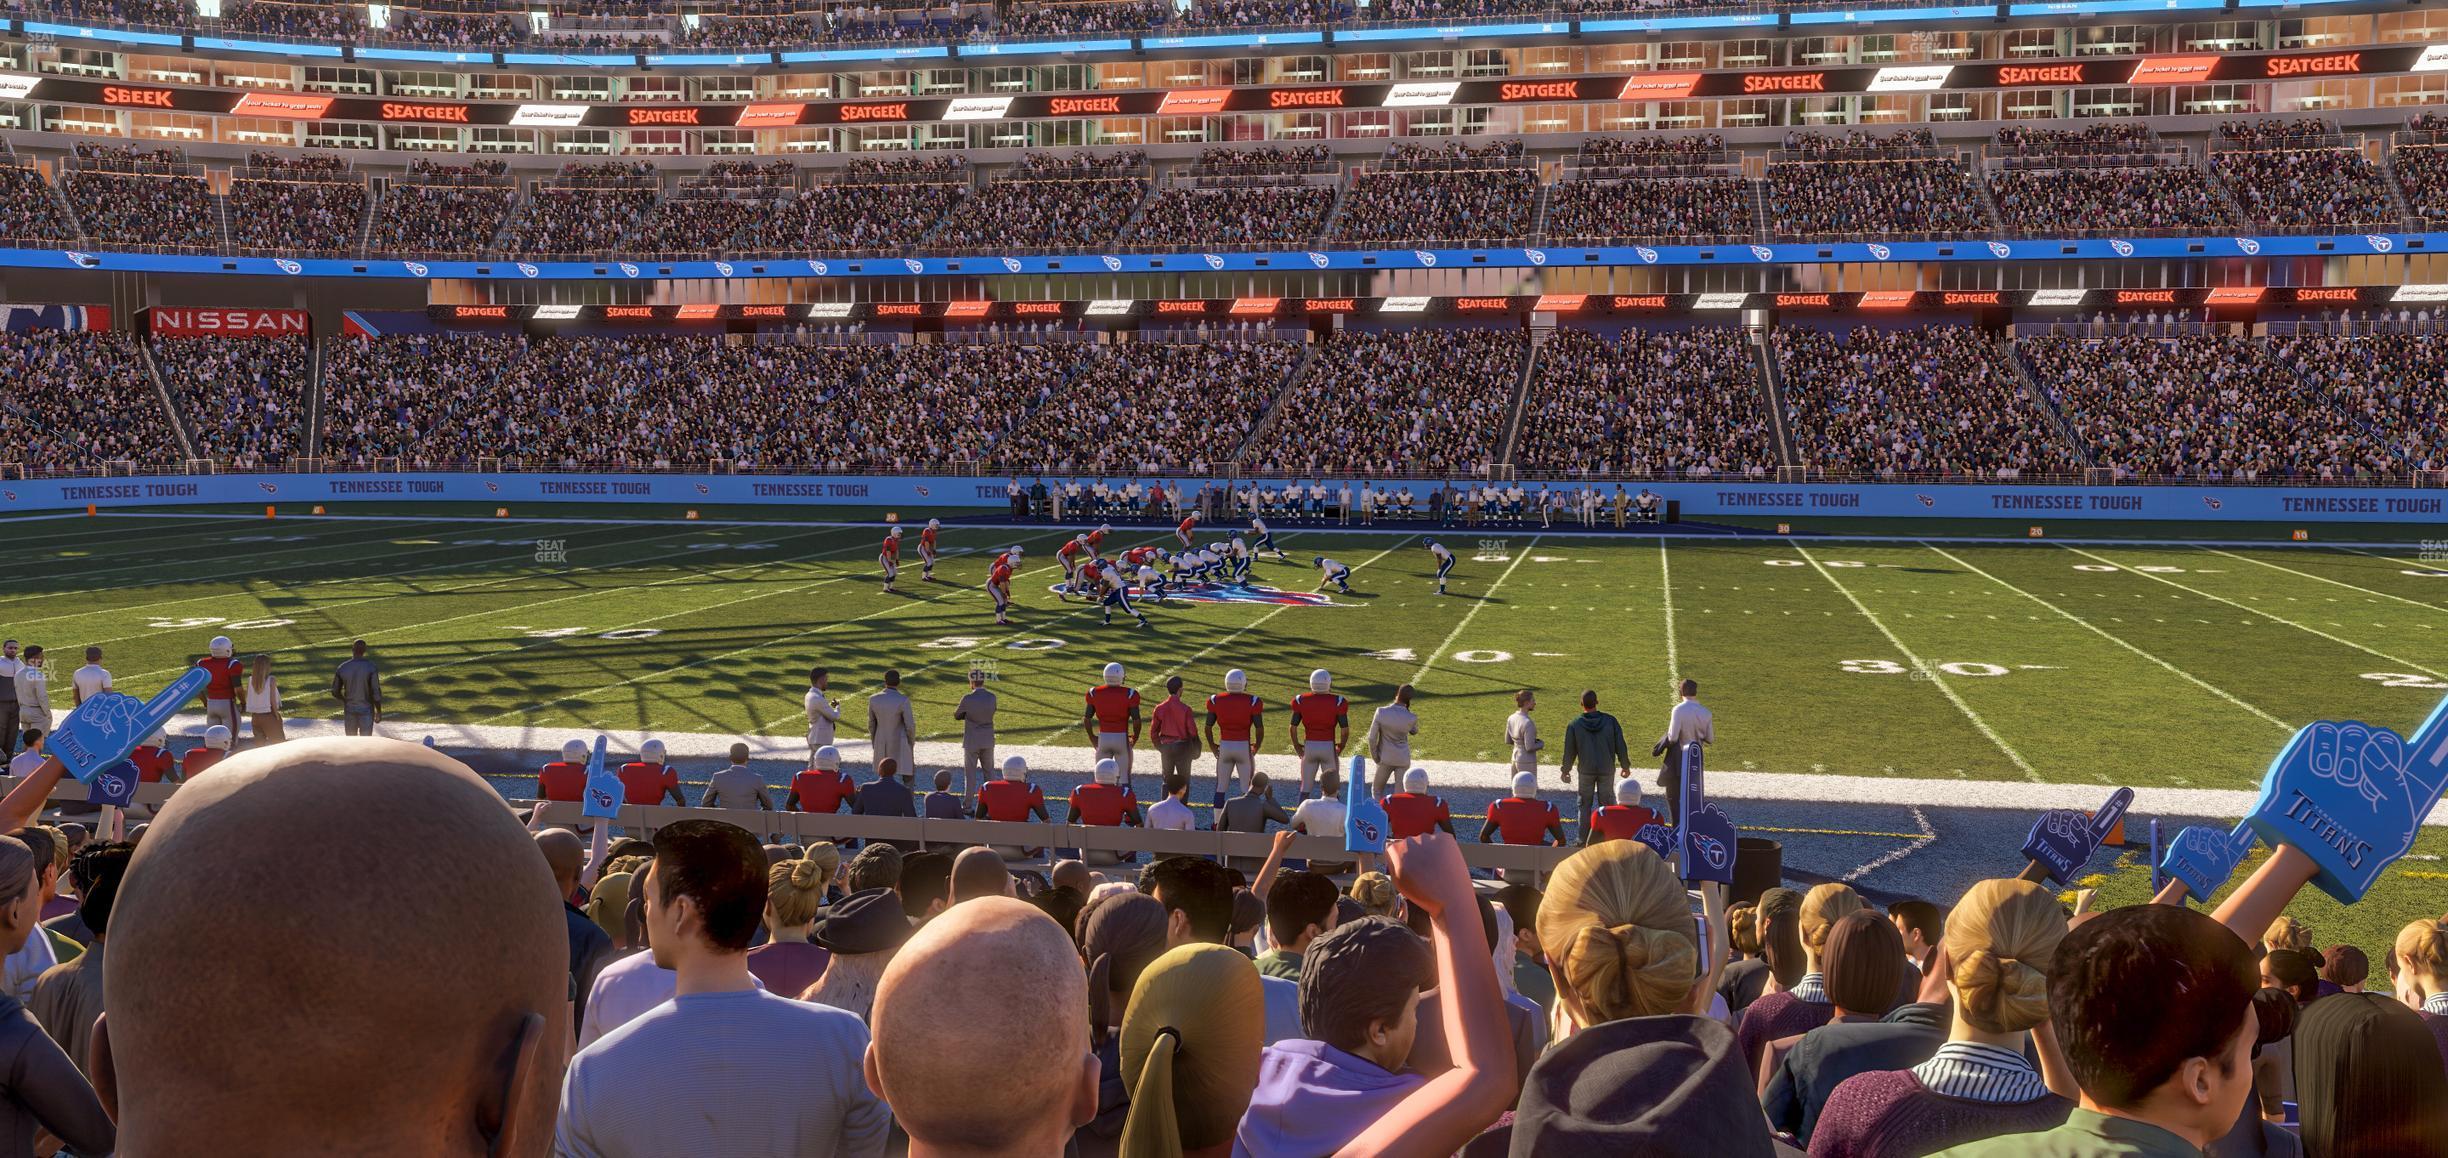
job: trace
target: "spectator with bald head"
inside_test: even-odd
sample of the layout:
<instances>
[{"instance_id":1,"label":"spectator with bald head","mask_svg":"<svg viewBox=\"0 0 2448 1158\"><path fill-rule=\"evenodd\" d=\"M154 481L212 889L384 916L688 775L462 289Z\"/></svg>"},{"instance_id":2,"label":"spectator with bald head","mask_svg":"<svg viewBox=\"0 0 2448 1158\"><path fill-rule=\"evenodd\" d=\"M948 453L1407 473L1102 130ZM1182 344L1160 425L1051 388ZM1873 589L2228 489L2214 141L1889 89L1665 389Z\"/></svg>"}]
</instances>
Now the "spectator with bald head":
<instances>
[{"instance_id":1,"label":"spectator with bald head","mask_svg":"<svg viewBox=\"0 0 2448 1158\"><path fill-rule=\"evenodd\" d=\"M855 1015L766 993L748 968L747 951L767 907L769 866L756 836L735 825L715 820L685 820L656 830L654 859L641 881L653 960L676 974L675 996L578 1052L565 1078L554 1148L563 1155L777 1154L881 1155L889 1132L890 1112L861 1082L858 1071L869 1037ZM719 1112L671 1113L674 1104L720 1108Z\"/></svg>"},{"instance_id":2,"label":"spectator with bald head","mask_svg":"<svg viewBox=\"0 0 2448 1158\"><path fill-rule=\"evenodd\" d=\"M954 860L951 879L951 896L953 904L991 896L1011 896L1013 891L1012 875L999 854L984 846L973 846L962 851Z\"/></svg>"},{"instance_id":3,"label":"spectator with bald head","mask_svg":"<svg viewBox=\"0 0 2448 1158\"><path fill-rule=\"evenodd\" d=\"M496 791L458 761L412 743L362 737L303 740L237 754L170 798L140 844L113 907L113 947L104 971L112 1009L94 1036L97 1085L118 1091L119 1148L125 1153L542 1154L548 1146L554 1093L567 1033L568 955L549 870ZM331 825L339 815L384 815L381 825ZM190 965L215 961L207 994ZM379 904L410 883L414 903ZM368 1096L371 1074L381 1074L380 1096Z\"/></svg>"},{"instance_id":4,"label":"spectator with bald head","mask_svg":"<svg viewBox=\"0 0 2448 1158\"><path fill-rule=\"evenodd\" d=\"M911 1158L947 1155L1007 1155L1016 1158L1052 1158L1095 1112L1099 1066L1089 1049L1086 980L1067 936L1050 920L1017 899L990 897L959 906L922 929L887 969L875 999L865 1070L868 1086L890 1104L909 1141ZM1009 1001L1010 993L1029 993L1028 1001ZM979 1041L999 1043L994 1050L974 1048ZM1000 983L979 985L989 975Z\"/></svg>"}]
</instances>

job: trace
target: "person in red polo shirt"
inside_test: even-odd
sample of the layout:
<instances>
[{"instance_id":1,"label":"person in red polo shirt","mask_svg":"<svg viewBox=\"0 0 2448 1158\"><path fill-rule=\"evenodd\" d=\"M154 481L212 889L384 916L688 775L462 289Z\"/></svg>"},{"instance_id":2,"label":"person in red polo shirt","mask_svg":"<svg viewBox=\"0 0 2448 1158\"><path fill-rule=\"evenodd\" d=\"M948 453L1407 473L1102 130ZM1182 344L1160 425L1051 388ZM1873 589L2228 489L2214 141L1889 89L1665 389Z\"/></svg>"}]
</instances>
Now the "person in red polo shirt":
<instances>
[{"instance_id":1,"label":"person in red polo shirt","mask_svg":"<svg viewBox=\"0 0 2448 1158\"><path fill-rule=\"evenodd\" d=\"M1072 792L1065 824L1110 827L1143 825L1139 802L1124 782L1119 764L1109 758L1099 760L1095 767L1093 781ZM1086 850L1081 859L1093 864L1111 864L1136 857L1104 850Z\"/></svg>"},{"instance_id":2,"label":"person in red polo shirt","mask_svg":"<svg viewBox=\"0 0 2448 1158\"><path fill-rule=\"evenodd\" d=\"M812 766L794 776L782 810L829 814L840 811L856 795L857 787L849 777L840 770L840 755L836 746L824 745L813 754Z\"/></svg>"},{"instance_id":3,"label":"person in red polo shirt","mask_svg":"<svg viewBox=\"0 0 2448 1158\"><path fill-rule=\"evenodd\" d=\"M227 636L216 636L209 643L209 656L198 659L196 666L205 670L210 678L204 695L206 723L225 725L235 731L239 726L235 707L238 685L245 675L245 663L234 658L234 645Z\"/></svg>"},{"instance_id":4,"label":"person in red polo shirt","mask_svg":"<svg viewBox=\"0 0 2448 1158\"><path fill-rule=\"evenodd\" d=\"M1125 670L1122 664L1113 661L1103 668L1103 683L1087 691L1082 722L1090 736L1096 758L1113 760L1120 770L1123 785L1129 786L1132 769L1132 754L1142 729L1141 700L1136 690L1123 685Z\"/></svg>"},{"instance_id":5,"label":"person in red polo shirt","mask_svg":"<svg viewBox=\"0 0 2448 1158\"><path fill-rule=\"evenodd\" d=\"M1616 839L1632 839L1643 826L1666 823L1659 814L1641 804L1642 791L1640 782L1631 776L1617 778L1615 789L1615 803L1596 809L1592 816L1589 830L1582 835L1584 844L1593 844Z\"/></svg>"},{"instance_id":6,"label":"person in red polo shirt","mask_svg":"<svg viewBox=\"0 0 2448 1158\"><path fill-rule=\"evenodd\" d=\"M1536 773L1523 771L1514 777L1512 795L1491 803L1479 837L1481 843L1501 843L1515 845L1546 845L1563 846L1566 842L1560 810L1554 805L1539 799Z\"/></svg>"},{"instance_id":7,"label":"person in red polo shirt","mask_svg":"<svg viewBox=\"0 0 2448 1158\"><path fill-rule=\"evenodd\" d=\"M1385 796L1380 803L1388 814L1389 838L1398 840L1438 831L1451 835L1454 831L1448 805L1441 797L1428 794L1429 776L1424 768L1414 765L1403 773L1403 791Z\"/></svg>"},{"instance_id":8,"label":"person in red polo shirt","mask_svg":"<svg viewBox=\"0 0 2448 1158\"><path fill-rule=\"evenodd\" d=\"M1253 753L1263 742L1263 700L1246 692L1246 673L1240 669L1230 669L1224 676L1225 692L1208 697L1205 726L1208 747L1216 753L1217 787L1213 806L1220 813L1228 796L1238 796L1242 784L1255 774Z\"/></svg>"},{"instance_id":9,"label":"person in red polo shirt","mask_svg":"<svg viewBox=\"0 0 2448 1158\"><path fill-rule=\"evenodd\" d=\"M1042 790L1029 781L1026 760L1014 754L1003 760L999 777L982 785L978 791L974 815L977 819L1007 822L1046 821L1050 819ZM989 847L1008 859L1027 859L1039 856L1042 849L998 845Z\"/></svg>"},{"instance_id":10,"label":"person in red polo shirt","mask_svg":"<svg viewBox=\"0 0 2448 1158\"><path fill-rule=\"evenodd\" d=\"M658 805L669 799L674 805L686 807L687 802L680 790L677 773L668 763L664 742L650 738L640 746L639 759L622 765L617 774L624 787L624 803L632 805Z\"/></svg>"},{"instance_id":11,"label":"person in red polo shirt","mask_svg":"<svg viewBox=\"0 0 2448 1158\"><path fill-rule=\"evenodd\" d=\"M578 802L582 800L587 778L586 765L590 757L589 745L577 739L564 744L561 760L544 764L539 772L536 791L538 799L559 802Z\"/></svg>"},{"instance_id":12,"label":"person in red polo shirt","mask_svg":"<svg viewBox=\"0 0 2448 1158\"><path fill-rule=\"evenodd\" d=\"M1297 724L1292 730L1293 750L1301 759L1300 797L1307 800L1313 793L1313 786L1320 777L1331 779L1349 737L1348 703L1344 698L1331 692L1331 674L1323 669L1316 669L1309 677L1309 692L1294 696L1289 707Z\"/></svg>"}]
</instances>

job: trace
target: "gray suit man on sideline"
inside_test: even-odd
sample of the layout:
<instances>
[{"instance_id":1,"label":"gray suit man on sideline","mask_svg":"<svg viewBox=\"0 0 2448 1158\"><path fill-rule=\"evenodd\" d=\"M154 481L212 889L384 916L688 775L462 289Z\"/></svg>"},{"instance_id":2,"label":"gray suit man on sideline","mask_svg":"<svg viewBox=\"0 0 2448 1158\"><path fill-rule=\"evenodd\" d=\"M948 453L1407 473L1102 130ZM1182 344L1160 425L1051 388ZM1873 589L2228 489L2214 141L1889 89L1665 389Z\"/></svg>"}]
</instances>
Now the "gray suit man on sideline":
<instances>
[{"instance_id":1,"label":"gray suit man on sideline","mask_svg":"<svg viewBox=\"0 0 2448 1158\"><path fill-rule=\"evenodd\" d=\"M344 712L344 734L350 736L371 736L380 718L381 696L378 665L368 657L366 641L358 640L352 644L352 657L339 665L335 672L333 691L342 704Z\"/></svg>"},{"instance_id":2,"label":"gray suit man on sideline","mask_svg":"<svg viewBox=\"0 0 2448 1158\"><path fill-rule=\"evenodd\" d=\"M986 675L982 670L972 670L969 675L970 690L957 704L953 717L963 723L962 749L964 762L962 792L965 796L974 793L973 784L981 784L996 777L995 748L995 718L998 698L984 687Z\"/></svg>"},{"instance_id":3,"label":"gray suit man on sideline","mask_svg":"<svg viewBox=\"0 0 2448 1158\"><path fill-rule=\"evenodd\" d=\"M899 688L900 674L896 669L884 672L885 689L868 697L868 725L871 737L872 758L880 766L884 759L897 761L898 776L908 776L914 773L914 716L910 700Z\"/></svg>"}]
</instances>

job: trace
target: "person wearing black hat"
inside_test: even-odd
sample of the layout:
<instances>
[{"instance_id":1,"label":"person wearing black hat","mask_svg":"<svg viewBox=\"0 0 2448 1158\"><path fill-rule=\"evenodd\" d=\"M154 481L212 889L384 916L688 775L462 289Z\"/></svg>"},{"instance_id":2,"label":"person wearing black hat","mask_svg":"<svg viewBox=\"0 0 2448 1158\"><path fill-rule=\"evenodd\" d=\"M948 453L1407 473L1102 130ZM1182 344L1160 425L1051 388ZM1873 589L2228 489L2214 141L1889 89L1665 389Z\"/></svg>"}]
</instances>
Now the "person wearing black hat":
<instances>
[{"instance_id":1,"label":"person wearing black hat","mask_svg":"<svg viewBox=\"0 0 2448 1158\"><path fill-rule=\"evenodd\" d=\"M870 1013L877 985L893 955L910 936L912 927L898 893L886 887L856 892L831 906L812 928L810 940L833 955L823 976L800 996L800 1000L847 1010L865 1021Z\"/></svg>"}]
</instances>

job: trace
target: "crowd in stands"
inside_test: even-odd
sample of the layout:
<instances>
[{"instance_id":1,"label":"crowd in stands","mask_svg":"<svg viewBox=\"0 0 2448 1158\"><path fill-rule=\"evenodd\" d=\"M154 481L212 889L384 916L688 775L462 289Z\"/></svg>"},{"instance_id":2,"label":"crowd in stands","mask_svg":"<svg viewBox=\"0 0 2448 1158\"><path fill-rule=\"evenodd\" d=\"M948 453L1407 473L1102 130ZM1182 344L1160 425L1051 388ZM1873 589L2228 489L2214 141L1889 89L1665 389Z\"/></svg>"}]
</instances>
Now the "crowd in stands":
<instances>
[{"instance_id":1,"label":"crowd in stands","mask_svg":"<svg viewBox=\"0 0 2448 1158\"><path fill-rule=\"evenodd\" d=\"M306 339L298 337L250 339L153 337L151 343L156 366L177 407L195 454L239 469L275 468L303 451L300 441L306 411L305 400L311 355Z\"/></svg>"},{"instance_id":2,"label":"crowd in stands","mask_svg":"<svg viewBox=\"0 0 2448 1158\"><path fill-rule=\"evenodd\" d=\"M824 186L790 204L790 212L773 223L772 247L788 252L893 252L918 245L970 195L965 178L931 182L893 181L844 182Z\"/></svg>"},{"instance_id":3,"label":"crowd in stands","mask_svg":"<svg viewBox=\"0 0 2448 1158\"><path fill-rule=\"evenodd\" d=\"M1013 169L959 202L930 240L930 246L946 249L982 249L998 252L1029 248L1090 246L1111 241L1122 231L1148 192L1145 155L1133 150L1110 155L1028 153Z\"/></svg>"},{"instance_id":4,"label":"crowd in stands","mask_svg":"<svg viewBox=\"0 0 2448 1158\"><path fill-rule=\"evenodd\" d=\"M1171 6L1158 0L1092 0L1082 3L1043 3L1022 1L1010 3L997 21L1003 33L1019 37L1073 33L1102 33L1140 31L1163 25L1172 13Z\"/></svg>"},{"instance_id":5,"label":"crowd in stands","mask_svg":"<svg viewBox=\"0 0 2448 1158\"><path fill-rule=\"evenodd\" d=\"M2335 123L2319 117L2279 118L2275 117L2223 122L2217 129L2218 137L2222 142L2250 147L2274 146L2281 147L2296 147L2318 144L2336 137L2340 131Z\"/></svg>"},{"instance_id":6,"label":"crowd in stands","mask_svg":"<svg viewBox=\"0 0 2448 1158\"><path fill-rule=\"evenodd\" d=\"M489 250L512 206L513 190L501 184L421 183L392 183L385 189L367 237L369 252L410 257L453 255L472 256Z\"/></svg>"},{"instance_id":7,"label":"crowd in stands","mask_svg":"<svg viewBox=\"0 0 2448 1158\"><path fill-rule=\"evenodd\" d=\"M87 236L147 248L216 250L226 243L219 204L201 173L168 159L122 157L120 153L98 153L90 157L80 156L79 165L68 173L64 190Z\"/></svg>"},{"instance_id":8,"label":"crowd in stands","mask_svg":"<svg viewBox=\"0 0 2448 1158\"><path fill-rule=\"evenodd\" d=\"M1138 223L1125 239L1133 249L1202 248L1225 249L1304 246L1324 232L1337 197L1334 186L1303 184L1250 184L1245 180L1223 185L1174 185L1161 189L1147 202Z\"/></svg>"},{"instance_id":9,"label":"crowd in stands","mask_svg":"<svg viewBox=\"0 0 2448 1158\"><path fill-rule=\"evenodd\" d=\"M2287 147L2295 138L2275 135L2254 137L2254 147L2213 152L2213 168L2250 219L2263 228L2285 231L2305 230L2394 231L2403 226L2402 216L2383 172L2358 146L2321 146Z\"/></svg>"},{"instance_id":10,"label":"crowd in stands","mask_svg":"<svg viewBox=\"0 0 2448 1158\"><path fill-rule=\"evenodd\" d=\"M1333 163L1332 151L1323 143L1303 145L1238 147L1228 146L1212 146L1202 150L1191 172L1203 176L1278 176L1327 171Z\"/></svg>"},{"instance_id":11,"label":"crowd in stands","mask_svg":"<svg viewBox=\"0 0 2448 1158\"><path fill-rule=\"evenodd\" d=\"M45 246L76 241L80 232L58 195L39 170L29 165L0 164L0 241L40 243Z\"/></svg>"},{"instance_id":12,"label":"crowd in stands","mask_svg":"<svg viewBox=\"0 0 2448 1158\"><path fill-rule=\"evenodd\" d=\"M1949 237L1986 232L1994 227L1968 167L1957 156L1850 156L1844 148L1831 146L1809 160L1777 160L1767 168L1767 209L1771 231L1781 237Z\"/></svg>"},{"instance_id":13,"label":"crowd in stands","mask_svg":"<svg viewBox=\"0 0 2448 1158\"><path fill-rule=\"evenodd\" d=\"M1740 329L1722 326L1695 326L1681 331L1624 329L1611 337L1588 329L1558 327L1539 349L1513 463L1521 471L1595 474L1756 476L1772 472L1777 463L1768 407L1749 344Z\"/></svg>"},{"instance_id":14,"label":"crowd in stands","mask_svg":"<svg viewBox=\"0 0 2448 1158\"><path fill-rule=\"evenodd\" d=\"M1780 327L1772 332L1793 455L1802 463L1836 478L1943 477L1971 479L2076 473L2084 465L2052 419L2019 378L1992 336L1976 328L1952 325L1888 329L1860 326L1847 333L1799 326Z\"/></svg>"},{"instance_id":15,"label":"crowd in stands","mask_svg":"<svg viewBox=\"0 0 2448 1158\"><path fill-rule=\"evenodd\" d=\"M771 243L776 225L797 215L796 197L776 189L688 183L654 204L647 218L620 241L620 252L642 256L670 254L736 254L779 248Z\"/></svg>"},{"instance_id":16,"label":"crowd in stands","mask_svg":"<svg viewBox=\"0 0 2448 1158\"><path fill-rule=\"evenodd\" d=\"M1509 167L1438 169L1391 168L1362 171L1351 177L1334 220L1331 241L1362 246L1504 241L1526 237L1535 226L1540 190L1535 169Z\"/></svg>"},{"instance_id":17,"label":"crowd in stands","mask_svg":"<svg viewBox=\"0 0 2448 1158\"><path fill-rule=\"evenodd\" d=\"M1994 141L2001 152L2030 155L2133 154L2156 152L2161 145L2156 132L2145 121L2101 121L2076 129L2041 128L2009 124L1999 127L1994 134Z\"/></svg>"},{"instance_id":18,"label":"crowd in stands","mask_svg":"<svg viewBox=\"0 0 2448 1158\"><path fill-rule=\"evenodd\" d=\"M654 210L660 195L654 188L538 185L519 201L501 238L505 252L521 255L592 255L609 253Z\"/></svg>"},{"instance_id":19,"label":"crowd in stands","mask_svg":"<svg viewBox=\"0 0 2448 1158\"><path fill-rule=\"evenodd\" d=\"M2365 473L2404 469L2388 448L2329 399L2310 389L2248 339L2228 334L2183 333L2165 337L2124 334L2096 336L2056 333L2016 339L2016 351L2098 465L2128 476L2216 481L2227 479L2353 479Z\"/></svg>"},{"instance_id":20,"label":"crowd in stands","mask_svg":"<svg viewBox=\"0 0 2448 1158\"><path fill-rule=\"evenodd\" d=\"M2448 222L2448 143L2401 145L2392 150L2391 163L2395 179L2412 216L2429 222L2429 228L2439 228L2441 222Z\"/></svg>"},{"instance_id":21,"label":"crowd in stands","mask_svg":"<svg viewBox=\"0 0 2448 1158\"><path fill-rule=\"evenodd\" d=\"M339 3L302 3L291 0L233 0L223 5L216 30L224 35L323 41L346 41L364 38L366 31L362 7ZM199 20L198 30L210 35L215 26Z\"/></svg>"},{"instance_id":22,"label":"crowd in stands","mask_svg":"<svg viewBox=\"0 0 2448 1158\"><path fill-rule=\"evenodd\" d=\"M2307 329L2267 339L2270 355L2291 368L2314 393L2338 404L2407 470L2448 470L2448 340L2431 330L2385 331L2355 337Z\"/></svg>"},{"instance_id":23,"label":"crowd in stands","mask_svg":"<svg viewBox=\"0 0 2448 1158\"><path fill-rule=\"evenodd\" d=\"M1107 346L1084 365L1079 378L1049 396L1026 421L994 444L993 461L1007 470L1099 475L1211 472L1229 464L1283 390L1304 349L1296 342L1268 340L1228 343L1144 341Z\"/></svg>"},{"instance_id":24,"label":"crowd in stands","mask_svg":"<svg viewBox=\"0 0 2448 1158\"><path fill-rule=\"evenodd\" d=\"M1822 131L1803 131L1789 132L1782 143L1783 151L1803 156L1884 155L1906 155L1936 150L1937 144L1934 132L1927 128L1910 128L1890 130L1851 128L1840 132Z\"/></svg>"},{"instance_id":25,"label":"crowd in stands","mask_svg":"<svg viewBox=\"0 0 2448 1158\"><path fill-rule=\"evenodd\" d=\"M1666 174L1560 180L1550 187L1543 237L1550 243L1605 244L1615 240L1699 244L1748 240L1758 229L1751 181L1737 176Z\"/></svg>"},{"instance_id":26,"label":"crowd in stands","mask_svg":"<svg viewBox=\"0 0 2448 1158\"><path fill-rule=\"evenodd\" d=\"M2029 237L2225 232L2237 227L2217 189L2203 171L2185 159L2105 154L2096 159L2114 164L2092 163L2094 159L2077 154L2051 157L2040 163L1992 170L1988 175L1989 190L2001 226L2008 236Z\"/></svg>"},{"instance_id":27,"label":"crowd in stands","mask_svg":"<svg viewBox=\"0 0 2448 1158\"><path fill-rule=\"evenodd\" d=\"M1341 334L1315 353L1301 381L1254 443L1244 462L1245 473L1288 475L1343 473L1366 475L1433 475L1465 472L1495 458L1509 422L1528 347L1526 335L1518 330L1422 328L1397 331Z\"/></svg>"},{"instance_id":28,"label":"crowd in stands","mask_svg":"<svg viewBox=\"0 0 2448 1158\"><path fill-rule=\"evenodd\" d=\"M0 461L18 462L30 469L96 469L108 463L123 460L149 464L175 463L182 457L180 445L142 361L136 337L129 332L35 331L0 333Z\"/></svg>"},{"instance_id":29,"label":"crowd in stands","mask_svg":"<svg viewBox=\"0 0 2448 1158\"><path fill-rule=\"evenodd\" d=\"M347 172L345 163L336 158L311 156L291 161L272 154L250 157L248 168L238 171L229 185L227 208L229 242L240 249L261 249L288 252L354 252L363 241L370 198L365 181Z\"/></svg>"}]
</instances>

